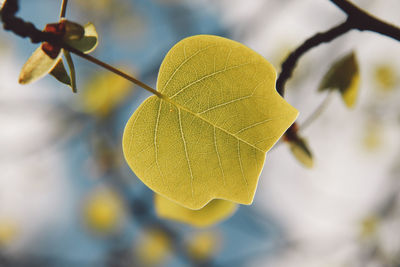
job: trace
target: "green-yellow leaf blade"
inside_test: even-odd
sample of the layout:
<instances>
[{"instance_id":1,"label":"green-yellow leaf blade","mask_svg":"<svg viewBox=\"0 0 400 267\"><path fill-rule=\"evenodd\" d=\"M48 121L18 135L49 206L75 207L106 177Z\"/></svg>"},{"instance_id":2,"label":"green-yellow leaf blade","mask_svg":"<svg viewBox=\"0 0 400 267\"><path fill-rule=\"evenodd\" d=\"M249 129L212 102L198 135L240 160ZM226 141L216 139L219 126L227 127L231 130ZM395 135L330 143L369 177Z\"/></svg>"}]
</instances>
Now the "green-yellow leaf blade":
<instances>
[{"instance_id":1,"label":"green-yellow leaf blade","mask_svg":"<svg viewBox=\"0 0 400 267\"><path fill-rule=\"evenodd\" d=\"M50 73L53 77L54 77L59 81L67 85L71 86L71 80L68 73L67 72L63 63L62 59L59 59L56 65L52 70Z\"/></svg>"},{"instance_id":2,"label":"green-yellow leaf blade","mask_svg":"<svg viewBox=\"0 0 400 267\"><path fill-rule=\"evenodd\" d=\"M61 22L63 22L65 26L65 33L63 37L63 40L66 42L73 40L79 40L83 38L85 34L85 28L79 24L65 19L62 19Z\"/></svg>"},{"instance_id":3,"label":"green-yellow leaf blade","mask_svg":"<svg viewBox=\"0 0 400 267\"><path fill-rule=\"evenodd\" d=\"M321 82L319 87L319 91L330 90L334 89L339 91L341 93L343 101L345 102L346 106L350 108L354 107L357 98L360 80L359 71L357 60L355 53L351 52L340 59L333 64L329 70L324 76Z\"/></svg>"},{"instance_id":4,"label":"green-yellow leaf blade","mask_svg":"<svg viewBox=\"0 0 400 267\"><path fill-rule=\"evenodd\" d=\"M98 43L98 35L95 26L91 23L87 23L84 27L84 35L81 39L69 40L65 40L66 43L72 47L84 53L89 53L91 52L97 47Z\"/></svg>"},{"instance_id":5,"label":"green-yellow leaf blade","mask_svg":"<svg viewBox=\"0 0 400 267\"><path fill-rule=\"evenodd\" d=\"M251 205L265 158L266 152L270 149L297 117L298 112L283 99L275 90L276 73L272 65L256 52L237 42L217 36L200 35L187 38L176 44L167 54L160 68L157 85L157 90L163 94L161 98L154 96L150 97L137 109L128 122L124 132L123 143L124 155L129 165L139 178L154 191L191 209L199 209L215 198L223 199Z\"/></svg>"},{"instance_id":6,"label":"green-yellow leaf blade","mask_svg":"<svg viewBox=\"0 0 400 267\"><path fill-rule=\"evenodd\" d=\"M300 139L289 141L289 146L292 153L299 162L304 166L308 168L312 168L314 165L313 157L311 152L306 141L302 138L298 138Z\"/></svg>"},{"instance_id":7,"label":"green-yellow leaf blade","mask_svg":"<svg viewBox=\"0 0 400 267\"><path fill-rule=\"evenodd\" d=\"M208 203L206 206L199 210L192 210L184 207L174 202L163 197L158 194L155 194L155 208L156 212L160 217L173 220L180 222L186 223L198 227L207 227L217 223L231 216L235 212L237 208L237 204L225 200L215 199Z\"/></svg>"},{"instance_id":8,"label":"green-yellow leaf blade","mask_svg":"<svg viewBox=\"0 0 400 267\"><path fill-rule=\"evenodd\" d=\"M41 78L45 75L51 72L51 71L56 65L61 56L61 51L55 59L48 56L42 49L40 45L33 53L24 65L20 73L19 80L19 84L27 84L35 81Z\"/></svg>"}]
</instances>

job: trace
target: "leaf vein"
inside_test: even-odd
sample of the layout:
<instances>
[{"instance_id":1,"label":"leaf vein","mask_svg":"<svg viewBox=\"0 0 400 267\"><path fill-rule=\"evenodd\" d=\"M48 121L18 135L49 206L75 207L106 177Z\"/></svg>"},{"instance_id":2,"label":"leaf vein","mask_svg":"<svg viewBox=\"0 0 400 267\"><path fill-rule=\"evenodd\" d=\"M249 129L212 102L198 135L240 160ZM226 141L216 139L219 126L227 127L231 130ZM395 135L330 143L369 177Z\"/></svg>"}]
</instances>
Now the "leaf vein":
<instances>
[{"instance_id":1,"label":"leaf vein","mask_svg":"<svg viewBox=\"0 0 400 267\"><path fill-rule=\"evenodd\" d=\"M192 58L201 52L205 51L210 48L215 47L217 46L215 45L211 45L199 50L187 58L178 66L174 72L170 77L166 83L160 91L161 92L163 92L165 90L169 83L176 74L181 67Z\"/></svg>"},{"instance_id":2,"label":"leaf vein","mask_svg":"<svg viewBox=\"0 0 400 267\"><path fill-rule=\"evenodd\" d=\"M219 166L222 174L222 176L224 187L226 184L226 183L224 171L222 167L221 160L217 145L216 133L216 129L214 126L213 130L214 142L215 149L218 159Z\"/></svg>"},{"instance_id":3,"label":"leaf vein","mask_svg":"<svg viewBox=\"0 0 400 267\"><path fill-rule=\"evenodd\" d=\"M182 126L181 113L180 109L178 109L178 115L179 125L181 136L184 146L185 155L189 170L190 174L190 179L191 191L193 200L194 200L194 196L193 179L193 175L191 166L190 161L188 154L187 146L186 141L184 137L183 128Z\"/></svg>"},{"instance_id":4,"label":"leaf vein","mask_svg":"<svg viewBox=\"0 0 400 267\"><path fill-rule=\"evenodd\" d=\"M261 82L253 89L251 94L241 97L231 100L230 101L219 104L207 109L202 111L196 114L200 115L217 108L233 103L239 101L249 98L250 98L255 95L254 94L256 90L265 80L264 80Z\"/></svg>"},{"instance_id":5,"label":"leaf vein","mask_svg":"<svg viewBox=\"0 0 400 267\"><path fill-rule=\"evenodd\" d=\"M242 177L245 183L248 197L249 199L249 187L248 182L244 174L242 163L241 155L240 150L240 144L239 139L237 144L238 144L237 148L238 154L238 158L241 171Z\"/></svg>"},{"instance_id":6,"label":"leaf vein","mask_svg":"<svg viewBox=\"0 0 400 267\"><path fill-rule=\"evenodd\" d=\"M271 118L255 123L244 128L243 128L234 134L236 135L241 133L256 126L263 124L267 122L273 121L274 119L272 118Z\"/></svg>"},{"instance_id":7,"label":"leaf vein","mask_svg":"<svg viewBox=\"0 0 400 267\"><path fill-rule=\"evenodd\" d=\"M161 177L161 179L164 185L165 185L164 175L163 174L160 168L158 160L158 154L157 137L158 128L159 124L160 116L162 102L160 99L159 103L159 107L158 109L156 122L154 134L154 138L155 156L155 161L156 165Z\"/></svg>"},{"instance_id":8,"label":"leaf vein","mask_svg":"<svg viewBox=\"0 0 400 267\"><path fill-rule=\"evenodd\" d=\"M210 74L204 76L199 79L196 80L185 86L177 91L174 95L170 96L170 99L172 99L177 96L186 89L197 83L198 83L206 79L225 72L234 69L239 68L246 65L252 64L252 62L247 62L249 63L239 64L241 65L232 66L232 67L217 71Z\"/></svg>"}]
</instances>

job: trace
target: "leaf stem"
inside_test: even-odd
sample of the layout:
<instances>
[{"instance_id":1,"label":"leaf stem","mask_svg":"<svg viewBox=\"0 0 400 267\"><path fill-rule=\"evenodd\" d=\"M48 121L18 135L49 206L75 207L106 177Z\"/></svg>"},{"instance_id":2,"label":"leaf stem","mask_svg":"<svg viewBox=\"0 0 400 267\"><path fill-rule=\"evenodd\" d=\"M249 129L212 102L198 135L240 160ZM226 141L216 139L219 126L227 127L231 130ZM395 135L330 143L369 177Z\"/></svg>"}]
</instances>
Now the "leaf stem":
<instances>
[{"instance_id":1,"label":"leaf stem","mask_svg":"<svg viewBox=\"0 0 400 267\"><path fill-rule=\"evenodd\" d=\"M153 94L161 98L162 98L166 97L163 95L158 91L154 89L148 85L120 70L94 57L87 54L85 54L78 50L66 45L63 45L63 48L74 54L87 60L112 72L126 79L139 86Z\"/></svg>"},{"instance_id":2,"label":"leaf stem","mask_svg":"<svg viewBox=\"0 0 400 267\"><path fill-rule=\"evenodd\" d=\"M60 14L60 18L65 18L66 14L66 10L68 2L68 0L62 0L62 4Z\"/></svg>"},{"instance_id":3,"label":"leaf stem","mask_svg":"<svg viewBox=\"0 0 400 267\"><path fill-rule=\"evenodd\" d=\"M332 99L333 93L335 91L331 90L327 93L327 94L325 98L315 110L309 115L299 127L298 131L303 131L313 123L316 119L322 115L322 114L326 109L330 103Z\"/></svg>"}]
</instances>

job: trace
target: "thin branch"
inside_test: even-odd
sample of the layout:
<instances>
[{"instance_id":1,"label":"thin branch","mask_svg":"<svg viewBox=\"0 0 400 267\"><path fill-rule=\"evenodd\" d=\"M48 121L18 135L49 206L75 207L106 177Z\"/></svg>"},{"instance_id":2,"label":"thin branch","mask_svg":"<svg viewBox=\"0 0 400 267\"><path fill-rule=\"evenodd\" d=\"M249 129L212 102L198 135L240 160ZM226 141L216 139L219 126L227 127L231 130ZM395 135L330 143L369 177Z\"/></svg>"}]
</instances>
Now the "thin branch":
<instances>
[{"instance_id":1,"label":"thin branch","mask_svg":"<svg viewBox=\"0 0 400 267\"><path fill-rule=\"evenodd\" d=\"M351 19L352 28L362 31L369 31L381 34L394 39L400 41L400 28L393 25L382 20L363 10L357 6L346 0L329 0L344 12L348 17L350 21Z\"/></svg>"},{"instance_id":2,"label":"thin branch","mask_svg":"<svg viewBox=\"0 0 400 267\"><path fill-rule=\"evenodd\" d=\"M50 33L41 31L39 30L31 23L23 21L22 19L15 16L19 8L17 0L7 0L4 4L1 10L1 20L3 23L3 28L13 32L17 35L21 37L26 38L26 37L30 38L32 43L39 43L44 41L48 41L50 43L60 42L59 41L56 36Z\"/></svg>"},{"instance_id":3,"label":"thin branch","mask_svg":"<svg viewBox=\"0 0 400 267\"><path fill-rule=\"evenodd\" d=\"M279 75L276 85L277 92L284 97L284 91L286 82L292 75L297 63L301 56L302 56L311 49L323 43L329 42L341 35L347 32L351 29L351 25L347 19L346 21L334 27L327 31L315 34L315 35L308 39L301 45L290 54L285 60L282 65L282 69Z\"/></svg>"},{"instance_id":4,"label":"thin branch","mask_svg":"<svg viewBox=\"0 0 400 267\"><path fill-rule=\"evenodd\" d=\"M24 38L26 37L30 38L32 43L48 42L56 46L58 46L72 53L106 69L126 79L161 98L165 97L161 93L157 91L148 85L112 66L78 50L62 42L61 38L53 34L48 32L44 32L39 30L31 23L23 21L21 18L15 17L15 15L18 10L18 0L9 0L5 2L5 3L1 12L1 18L5 30L8 30Z\"/></svg>"},{"instance_id":5,"label":"thin branch","mask_svg":"<svg viewBox=\"0 0 400 267\"><path fill-rule=\"evenodd\" d=\"M159 97L161 98L165 97L158 91L157 91L148 85L125 73L118 69L87 54L85 54L78 50L68 46L64 45L63 48L73 53L78 56L83 58L110 71L126 79Z\"/></svg>"},{"instance_id":6,"label":"thin branch","mask_svg":"<svg viewBox=\"0 0 400 267\"><path fill-rule=\"evenodd\" d=\"M300 57L313 48L325 42L329 42L342 35L350 30L355 29L362 31L369 31L381 34L392 38L396 40L400 41L400 28L397 27L381 20L361 9L347 0L329 0L349 16L345 22L325 32L317 34L308 39L289 55L283 63L281 72L278 78L276 87L279 94L283 96L285 89L285 84L292 74Z\"/></svg>"},{"instance_id":7,"label":"thin branch","mask_svg":"<svg viewBox=\"0 0 400 267\"><path fill-rule=\"evenodd\" d=\"M333 94L335 91L334 90L330 90L323 101L321 103L304 121L299 127L298 129L299 131L303 131L314 122L317 118L321 116L328 106L332 98Z\"/></svg>"},{"instance_id":8,"label":"thin branch","mask_svg":"<svg viewBox=\"0 0 400 267\"><path fill-rule=\"evenodd\" d=\"M63 0L62 3L62 5L60 13L60 18L65 18L66 16L66 12L68 0Z\"/></svg>"}]
</instances>

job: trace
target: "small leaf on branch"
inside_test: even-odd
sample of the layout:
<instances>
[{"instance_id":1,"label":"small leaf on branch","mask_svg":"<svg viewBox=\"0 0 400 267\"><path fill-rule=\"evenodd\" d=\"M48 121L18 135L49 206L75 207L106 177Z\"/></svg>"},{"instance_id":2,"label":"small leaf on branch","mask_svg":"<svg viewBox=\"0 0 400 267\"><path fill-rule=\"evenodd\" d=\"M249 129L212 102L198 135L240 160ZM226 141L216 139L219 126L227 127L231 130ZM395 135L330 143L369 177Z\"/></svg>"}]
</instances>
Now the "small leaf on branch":
<instances>
[{"instance_id":1,"label":"small leaf on branch","mask_svg":"<svg viewBox=\"0 0 400 267\"><path fill-rule=\"evenodd\" d=\"M319 86L319 91L332 90L339 90L342 96L342 98L348 108L354 107L357 98L360 78L358 65L355 53L352 52L335 62L333 64L329 70L324 76Z\"/></svg>"},{"instance_id":2,"label":"small leaf on branch","mask_svg":"<svg viewBox=\"0 0 400 267\"><path fill-rule=\"evenodd\" d=\"M312 168L314 164L312 154L306 141L304 138L299 136L298 126L297 123L293 123L289 129L286 132L284 136L283 141L287 143L294 157L304 166L308 168Z\"/></svg>"},{"instance_id":3,"label":"small leaf on branch","mask_svg":"<svg viewBox=\"0 0 400 267\"><path fill-rule=\"evenodd\" d=\"M89 53L93 51L97 46L98 44L98 35L95 26L91 23L87 23L84 27L84 34L82 38L78 39L73 39L65 40L65 43L74 48L84 53Z\"/></svg>"},{"instance_id":4,"label":"small leaf on branch","mask_svg":"<svg viewBox=\"0 0 400 267\"><path fill-rule=\"evenodd\" d=\"M70 70L71 86L73 93L75 93L77 92L76 79L75 69L73 61L71 56L68 50L63 50L64 55L69 69Z\"/></svg>"},{"instance_id":5,"label":"small leaf on branch","mask_svg":"<svg viewBox=\"0 0 400 267\"><path fill-rule=\"evenodd\" d=\"M53 77L54 77L59 81L67 85L71 86L71 81L70 77L67 72L64 66L62 59L60 58L56 65L50 73Z\"/></svg>"},{"instance_id":6,"label":"small leaf on branch","mask_svg":"<svg viewBox=\"0 0 400 267\"><path fill-rule=\"evenodd\" d=\"M65 32L63 36L63 41L65 42L77 40L81 40L84 37L85 31L84 27L77 23L63 19L62 19L60 23L65 25Z\"/></svg>"},{"instance_id":7,"label":"small leaf on branch","mask_svg":"<svg viewBox=\"0 0 400 267\"><path fill-rule=\"evenodd\" d=\"M297 140L291 141L289 142L289 146L292 153L299 162L304 166L308 168L312 168L314 164L312 154L309 148L307 143L304 138L298 138Z\"/></svg>"},{"instance_id":8,"label":"small leaf on branch","mask_svg":"<svg viewBox=\"0 0 400 267\"><path fill-rule=\"evenodd\" d=\"M175 45L167 54L160 68L157 84L157 89L161 95L151 97L144 101L132 116L126 125L123 138L123 147L125 158L132 169L141 180L155 192L191 209L200 209L213 199L224 199L243 204L252 203L267 151L272 147L297 117L298 112L283 99L275 90L276 72L272 65L260 55L240 43L217 36L199 35L184 39Z\"/></svg>"},{"instance_id":9,"label":"small leaf on branch","mask_svg":"<svg viewBox=\"0 0 400 267\"><path fill-rule=\"evenodd\" d=\"M19 84L27 84L35 81L39 79L45 75L51 72L56 65L61 56L60 51L57 56L54 58L51 57L44 52L41 46L35 50L31 56L24 65L20 73L19 80Z\"/></svg>"},{"instance_id":10,"label":"small leaf on branch","mask_svg":"<svg viewBox=\"0 0 400 267\"><path fill-rule=\"evenodd\" d=\"M233 215L236 210L238 205L232 202L225 200L215 199L208 203L206 206L199 210L194 210L186 208L174 202L163 197L156 193L154 197L155 203L155 208L157 215L165 219L169 219L188 224L198 227L207 227L217 223L228 218Z\"/></svg>"}]
</instances>

